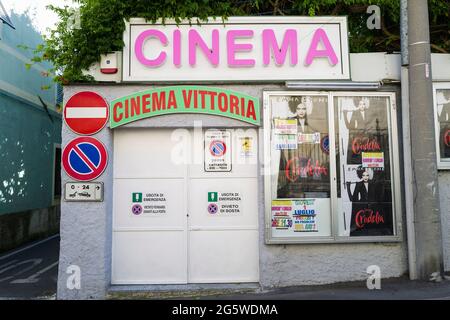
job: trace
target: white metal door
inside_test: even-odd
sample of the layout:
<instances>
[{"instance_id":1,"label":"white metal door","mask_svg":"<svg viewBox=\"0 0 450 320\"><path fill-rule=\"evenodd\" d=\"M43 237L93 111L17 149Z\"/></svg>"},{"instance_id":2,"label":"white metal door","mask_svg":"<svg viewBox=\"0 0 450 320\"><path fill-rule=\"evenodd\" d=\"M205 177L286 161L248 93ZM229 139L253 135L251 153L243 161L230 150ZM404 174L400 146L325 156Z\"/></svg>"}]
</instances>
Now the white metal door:
<instances>
[{"instance_id":1,"label":"white metal door","mask_svg":"<svg viewBox=\"0 0 450 320\"><path fill-rule=\"evenodd\" d=\"M257 143L256 131L230 130L233 144L227 150L232 153L232 172L205 172L203 160L204 148L204 133L189 131L189 138L184 141L186 148L174 142L173 130L151 129L134 130L116 130L114 138L114 199L112 284L222 283L259 281L258 228ZM150 201L153 194L164 195L165 210L160 209L163 201L158 202L156 213L133 212L133 206L139 204L144 208L148 202L137 202L140 193ZM208 208L212 203L221 208L231 208L229 212L211 214ZM250 152L244 152L241 146L243 138L251 139ZM179 161L182 156L187 156L188 161Z\"/></svg>"},{"instance_id":2,"label":"white metal door","mask_svg":"<svg viewBox=\"0 0 450 320\"><path fill-rule=\"evenodd\" d=\"M116 130L114 136L114 201L112 271L112 284L158 284L187 283L186 201L184 196L186 192L186 164L173 162L171 158L171 130L148 130L135 129L131 130ZM132 211L135 205L139 205L143 208L141 213ZM153 201L163 199L166 201Z\"/></svg>"},{"instance_id":3,"label":"white metal door","mask_svg":"<svg viewBox=\"0 0 450 320\"><path fill-rule=\"evenodd\" d=\"M188 202L189 217L188 226L189 247L188 264L188 281L194 283L259 282L258 217L257 152L257 131L253 129L246 130L240 129L228 130L231 134L232 145L226 150L232 154L232 170L228 172L205 172L203 162L189 165ZM202 154L209 146L204 144L203 136L195 135L193 149L194 154ZM224 212L210 213L207 207L212 204L216 204L219 210L223 209ZM246 138L250 143L249 149L245 150L242 145Z\"/></svg>"}]
</instances>

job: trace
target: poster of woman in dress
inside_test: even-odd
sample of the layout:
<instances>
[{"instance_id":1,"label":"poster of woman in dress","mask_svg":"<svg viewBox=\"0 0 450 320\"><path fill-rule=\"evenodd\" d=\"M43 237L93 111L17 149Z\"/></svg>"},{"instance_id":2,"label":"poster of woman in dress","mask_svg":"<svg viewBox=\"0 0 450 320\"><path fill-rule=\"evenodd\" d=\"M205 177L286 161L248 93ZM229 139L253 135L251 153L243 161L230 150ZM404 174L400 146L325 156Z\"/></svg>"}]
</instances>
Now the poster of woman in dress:
<instances>
[{"instance_id":1,"label":"poster of woman in dress","mask_svg":"<svg viewBox=\"0 0 450 320\"><path fill-rule=\"evenodd\" d=\"M277 118L273 119L273 130L275 134L275 138L279 143L275 144L280 152L280 157L278 171L277 198L330 198L329 151L325 145L328 138L328 128L327 101L323 97L301 96L289 101L288 105L291 115L284 118Z\"/></svg>"},{"instance_id":2,"label":"poster of woman in dress","mask_svg":"<svg viewBox=\"0 0 450 320\"><path fill-rule=\"evenodd\" d=\"M373 178L373 170L361 166L356 169L356 174L360 181L356 182L347 181L346 186L348 197L352 204L350 224L350 236L363 236L392 235L392 208L390 198L390 192L385 193L391 189L387 189L383 182ZM352 184L354 186L352 192ZM372 179L371 176L371 171L372 171Z\"/></svg>"},{"instance_id":3,"label":"poster of woman in dress","mask_svg":"<svg viewBox=\"0 0 450 320\"><path fill-rule=\"evenodd\" d=\"M380 139L382 134L383 128L387 128L385 115L379 113L376 105L371 107L371 100L367 97L353 97L342 111L345 125L348 131L347 164L361 164L361 151L372 152L380 151L382 147Z\"/></svg>"},{"instance_id":4,"label":"poster of woman in dress","mask_svg":"<svg viewBox=\"0 0 450 320\"><path fill-rule=\"evenodd\" d=\"M355 96L351 97L335 97L336 127L336 142L338 146L337 162L338 170L338 197L341 203L342 211L342 217L340 235L351 236L372 236L393 235L393 223L391 173L388 118L389 102L388 97Z\"/></svg>"},{"instance_id":5,"label":"poster of woman in dress","mask_svg":"<svg viewBox=\"0 0 450 320\"><path fill-rule=\"evenodd\" d=\"M271 183L271 191L272 237L289 237L291 238L319 236L330 236L332 231L331 216L331 193L329 144L328 95L305 95L287 94L272 96L270 100L271 143L270 149Z\"/></svg>"}]
</instances>

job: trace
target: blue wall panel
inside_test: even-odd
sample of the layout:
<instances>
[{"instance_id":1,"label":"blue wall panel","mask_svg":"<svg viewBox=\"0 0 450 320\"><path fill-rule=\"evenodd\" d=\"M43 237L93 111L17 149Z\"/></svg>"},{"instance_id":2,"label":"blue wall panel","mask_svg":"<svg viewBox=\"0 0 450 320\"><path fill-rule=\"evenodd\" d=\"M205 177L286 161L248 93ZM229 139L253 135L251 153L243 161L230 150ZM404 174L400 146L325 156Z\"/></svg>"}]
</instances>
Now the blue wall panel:
<instances>
[{"instance_id":1,"label":"blue wall panel","mask_svg":"<svg viewBox=\"0 0 450 320\"><path fill-rule=\"evenodd\" d=\"M61 144L61 117L53 112L53 124L45 112L0 93L0 214L5 213L22 211L30 209L47 207L51 205L53 198L53 168L54 144Z\"/></svg>"},{"instance_id":2,"label":"blue wall panel","mask_svg":"<svg viewBox=\"0 0 450 320\"><path fill-rule=\"evenodd\" d=\"M46 77L41 74L52 67L47 63L36 65L28 70L24 66L33 55L31 51L20 49L17 45L25 45L31 47L35 47L43 42L41 36L33 28L27 16L13 14L11 18L17 30L4 26L2 37L0 41L0 214L10 213L52 206L53 196L53 186L54 144L61 144L61 115L51 110L52 122L44 109L36 100L38 95L48 103L49 108L54 109L56 88L50 77ZM52 85L50 90L43 90L42 86ZM34 103L28 100L34 99Z\"/></svg>"}]
</instances>

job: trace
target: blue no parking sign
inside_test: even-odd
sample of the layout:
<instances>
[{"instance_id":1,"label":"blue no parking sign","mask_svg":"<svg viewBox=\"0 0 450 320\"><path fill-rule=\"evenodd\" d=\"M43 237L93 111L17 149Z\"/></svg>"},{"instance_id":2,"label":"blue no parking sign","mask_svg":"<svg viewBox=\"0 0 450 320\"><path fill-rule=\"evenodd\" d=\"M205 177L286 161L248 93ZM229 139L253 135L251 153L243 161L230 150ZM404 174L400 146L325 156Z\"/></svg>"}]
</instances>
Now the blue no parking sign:
<instances>
[{"instance_id":1,"label":"blue no parking sign","mask_svg":"<svg viewBox=\"0 0 450 320\"><path fill-rule=\"evenodd\" d=\"M212 156L219 157L223 156L226 152L226 145L224 141L216 140L215 140L210 143L210 151Z\"/></svg>"},{"instance_id":2,"label":"blue no parking sign","mask_svg":"<svg viewBox=\"0 0 450 320\"><path fill-rule=\"evenodd\" d=\"M62 159L63 168L70 177L80 181L89 181L101 176L107 165L107 153L106 149L102 143L96 139L91 137L79 137L68 143L63 152Z\"/></svg>"}]
</instances>

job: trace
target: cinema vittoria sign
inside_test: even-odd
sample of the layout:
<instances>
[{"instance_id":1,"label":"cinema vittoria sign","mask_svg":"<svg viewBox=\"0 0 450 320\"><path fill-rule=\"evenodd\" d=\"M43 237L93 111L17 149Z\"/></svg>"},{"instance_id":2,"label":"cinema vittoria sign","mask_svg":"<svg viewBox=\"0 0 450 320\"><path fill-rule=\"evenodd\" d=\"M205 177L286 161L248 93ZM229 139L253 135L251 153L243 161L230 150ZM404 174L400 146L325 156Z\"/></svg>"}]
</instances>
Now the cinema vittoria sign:
<instances>
[{"instance_id":1,"label":"cinema vittoria sign","mask_svg":"<svg viewBox=\"0 0 450 320\"><path fill-rule=\"evenodd\" d=\"M110 129L138 120L155 116L179 113L192 113L213 115L231 118L249 123L255 125L260 125L260 108L258 99L242 93L224 89L202 86L170 86L166 87L155 88L131 94L111 101L110 108Z\"/></svg>"}]
</instances>

